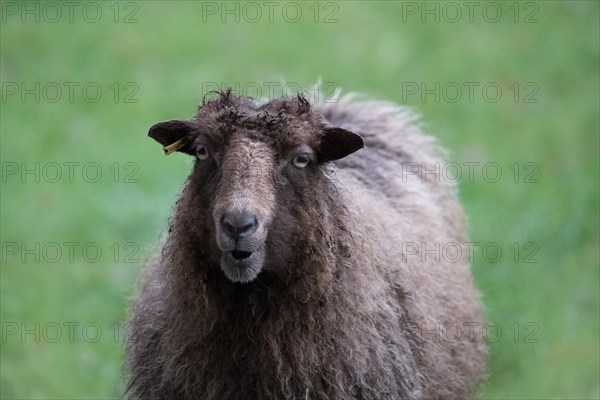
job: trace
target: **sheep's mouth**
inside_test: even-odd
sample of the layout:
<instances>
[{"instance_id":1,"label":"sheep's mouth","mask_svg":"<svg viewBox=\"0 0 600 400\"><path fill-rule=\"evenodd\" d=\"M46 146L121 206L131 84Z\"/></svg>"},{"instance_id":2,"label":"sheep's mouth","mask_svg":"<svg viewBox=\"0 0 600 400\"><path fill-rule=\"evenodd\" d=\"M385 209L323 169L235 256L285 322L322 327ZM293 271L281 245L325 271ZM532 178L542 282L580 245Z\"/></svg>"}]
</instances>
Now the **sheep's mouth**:
<instances>
[{"instance_id":1,"label":"sheep's mouth","mask_svg":"<svg viewBox=\"0 0 600 400\"><path fill-rule=\"evenodd\" d=\"M237 261L242 261L248 258L252 255L252 252L246 251L237 250L233 250L232 252L231 250L231 256Z\"/></svg>"},{"instance_id":2,"label":"sheep's mouth","mask_svg":"<svg viewBox=\"0 0 600 400\"><path fill-rule=\"evenodd\" d=\"M222 252L221 268L225 275L232 281L242 283L249 282L255 279L258 274L261 270L265 257L265 252L263 248L256 248L251 251L237 249Z\"/></svg>"}]
</instances>

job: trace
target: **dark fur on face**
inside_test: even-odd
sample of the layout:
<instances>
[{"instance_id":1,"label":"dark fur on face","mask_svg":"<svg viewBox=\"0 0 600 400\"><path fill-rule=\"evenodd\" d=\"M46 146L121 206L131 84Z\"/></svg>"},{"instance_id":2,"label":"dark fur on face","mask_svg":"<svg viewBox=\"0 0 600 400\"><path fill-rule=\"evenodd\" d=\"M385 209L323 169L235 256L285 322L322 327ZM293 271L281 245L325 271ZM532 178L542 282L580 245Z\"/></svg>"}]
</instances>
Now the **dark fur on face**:
<instances>
[{"instance_id":1,"label":"dark fur on face","mask_svg":"<svg viewBox=\"0 0 600 400\"><path fill-rule=\"evenodd\" d=\"M148 134L164 146L179 142L178 151L197 158L175 207L163 248L148 265L131 317L131 336L127 348L127 364L131 374L127 393L135 399L368 399L466 398L482 375L483 347L480 340L440 344L426 340L418 327L425 322L457 318L461 321L480 321L478 302L465 262L449 270L447 265L404 266L393 237L416 229L438 241L462 238L461 214L449 189L411 181L406 195L395 184L394 170L405 160L406 148L391 147L397 154L372 163L382 145L372 131L377 122L352 120L343 108L314 110L302 96L274 100L261 106L227 91L201 105L193 119L167 121L154 125ZM405 201L409 209L432 208L424 213L414 211L414 221L407 220L396 205ZM364 146L358 130L375 150L343 159ZM333 172L332 160L352 173L346 177ZM442 290L444 301L435 299L429 290ZM406 136L407 143L417 142L422 135ZM437 198L441 207L423 204ZM380 173L391 178L381 183ZM444 275L456 276L450 281ZM410 197L420 191L422 196Z\"/></svg>"},{"instance_id":2,"label":"dark fur on face","mask_svg":"<svg viewBox=\"0 0 600 400\"><path fill-rule=\"evenodd\" d=\"M211 252L203 257L213 265L219 265L227 277L234 282L248 282L254 280L262 270L282 276L300 272L289 268L284 246L300 241L314 226L303 225L302 214L316 210L314 202L324 193L329 192L322 168L325 162L341 158L362 147L363 143L359 135L340 129L326 126L320 115L310 112L310 103L302 96L276 100L259 107L247 99L234 96L228 91L219 94L219 99L203 102L194 118L183 121L169 121L157 124L150 131L150 136L165 145L181 140L185 144L178 150L197 157L190 180L199 204L194 212L195 223L207 228L199 237L200 243L213 243ZM304 157L308 163L300 168L294 165L296 157ZM241 234L237 231L244 227L249 234Z\"/></svg>"}]
</instances>

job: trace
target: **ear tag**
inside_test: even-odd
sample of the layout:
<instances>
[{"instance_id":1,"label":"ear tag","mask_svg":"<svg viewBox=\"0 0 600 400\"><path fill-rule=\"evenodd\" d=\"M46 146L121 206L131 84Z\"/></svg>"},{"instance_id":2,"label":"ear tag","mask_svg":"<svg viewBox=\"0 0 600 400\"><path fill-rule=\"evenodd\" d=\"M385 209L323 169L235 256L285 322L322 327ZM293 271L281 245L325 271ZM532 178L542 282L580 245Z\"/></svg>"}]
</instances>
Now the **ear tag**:
<instances>
[{"instance_id":1,"label":"ear tag","mask_svg":"<svg viewBox=\"0 0 600 400\"><path fill-rule=\"evenodd\" d=\"M183 138L167 146L164 146L163 149L165 153L165 155L169 155L181 148L185 145L185 142Z\"/></svg>"}]
</instances>

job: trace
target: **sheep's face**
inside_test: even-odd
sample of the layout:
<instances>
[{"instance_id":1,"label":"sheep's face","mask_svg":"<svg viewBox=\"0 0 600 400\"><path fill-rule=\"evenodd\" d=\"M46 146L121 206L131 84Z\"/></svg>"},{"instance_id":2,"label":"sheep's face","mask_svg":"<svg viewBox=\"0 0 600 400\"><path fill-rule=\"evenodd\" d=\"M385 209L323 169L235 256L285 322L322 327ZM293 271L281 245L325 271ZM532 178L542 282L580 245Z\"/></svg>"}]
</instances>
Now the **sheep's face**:
<instances>
[{"instance_id":1,"label":"sheep's face","mask_svg":"<svg viewBox=\"0 0 600 400\"><path fill-rule=\"evenodd\" d=\"M255 279L262 270L285 271L292 262L284 258L281 254L293 254L296 247L313 227L307 224L306 217L324 183L322 165L326 162L341 158L361 148L364 143L359 135L339 128L325 126L318 115L311 112L308 103L301 97L290 99L278 99L259 108L248 100L222 93L220 99L202 104L193 120L161 122L152 127L149 135L165 146L165 151L175 148L196 158L190 182L194 186L198 201L196 220L204 242L198 244L212 250L206 252L221 268L226 277L235 282L249 282Z\"/></svg>"}]
</instances>

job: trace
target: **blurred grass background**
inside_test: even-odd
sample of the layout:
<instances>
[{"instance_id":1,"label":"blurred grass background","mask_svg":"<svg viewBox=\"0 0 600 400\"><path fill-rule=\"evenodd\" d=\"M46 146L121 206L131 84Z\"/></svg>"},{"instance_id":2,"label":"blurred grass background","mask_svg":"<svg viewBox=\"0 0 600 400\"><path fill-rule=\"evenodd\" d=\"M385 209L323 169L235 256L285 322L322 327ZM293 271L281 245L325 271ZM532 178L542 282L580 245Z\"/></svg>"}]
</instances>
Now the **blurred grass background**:
<instances>
[{"instance_id":1,"label":"blurred grass background","mask_svg":"<svg viewBox=\"0 0 600 400\"><path fill-rule=\"evenodd\" d=\"M157 121L191 116L207 85L257 83L267 96L268 83L286 81L306 87L317 80L411 106L421 113L428 130L449 148L454 162L498 163L504 173L497 183L486 182L477 168L472 183L464 175L460 182L461 198L469 218L472 242L499 244L504 254L494 261L476 249L472 272L484 298L488 319L503 331L490 330L489 380L477 397L488 399L599 399L599 373L599 2L591 1L496 2L482 14L488 2L478 2L471 23L465 4L456 2L463 14L455 23L455 12L443 3L364 1L298 3L303 15L293 24L295 8L281 14L286 3L277 3L271 22L265 5L258 23L254 9L246 8L246 14L221 14L221 7L245 7L243 2L128 2L76 3L71 22L67 7L61 6L62 18L42 2L3 2L0 29L2 97L0 120L2 170L1 213L2 257L0 291L2 327L0 393L1 399L117 399L121 394L122 323L140 266L165 224L174 200L192 162L181 155L163 157L160 147L146 137L147 129ZM406 89L414 83L434 89L436 84L457 83L463 90L462 98L454 102L454 92L409 95ZM497 102L487 99L481 89L487 82L501 87L502 94ZM535 163L537 183L524 183L526 163ZM423 7L439 8L437 23L435 14L419 15ZM39 100L21 90L34 88L40 83ZM478 83L470 102L466 82ZM498 6L503 14L497 23L489 22ZM21 177L22 168L35 169L38 162L39 172ZM70 99L66 82L77 82ZM54 183L56 164L63 175ZM68 251L69 242L75 242L72 260ZM63 88L58 98L52 82ZM515 183L513 163L521 173ZM94 87L103 90L96 102ZM516 258L513 242L521 249Z\"/></svg>"}]
</instances>

